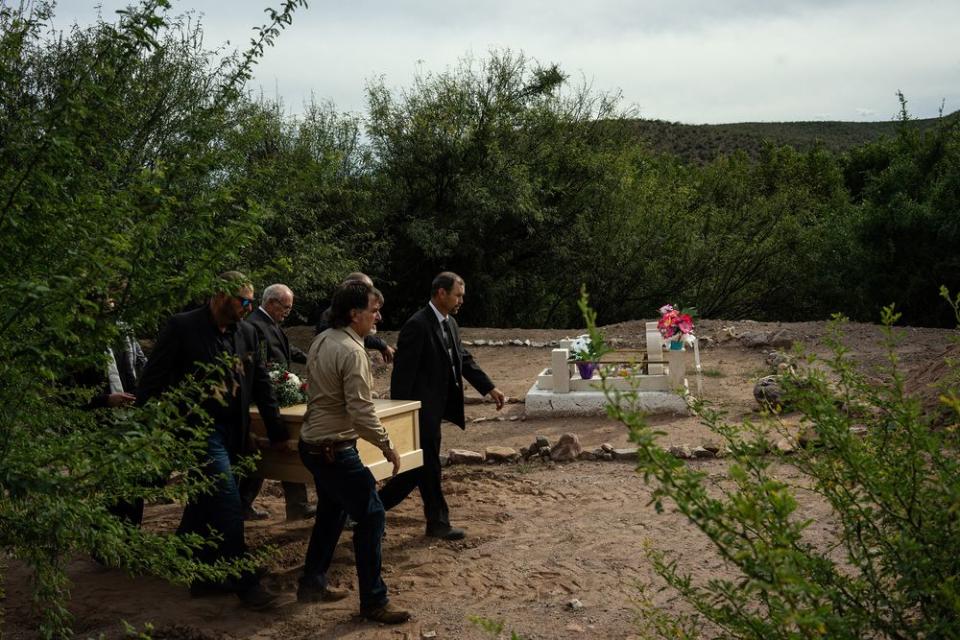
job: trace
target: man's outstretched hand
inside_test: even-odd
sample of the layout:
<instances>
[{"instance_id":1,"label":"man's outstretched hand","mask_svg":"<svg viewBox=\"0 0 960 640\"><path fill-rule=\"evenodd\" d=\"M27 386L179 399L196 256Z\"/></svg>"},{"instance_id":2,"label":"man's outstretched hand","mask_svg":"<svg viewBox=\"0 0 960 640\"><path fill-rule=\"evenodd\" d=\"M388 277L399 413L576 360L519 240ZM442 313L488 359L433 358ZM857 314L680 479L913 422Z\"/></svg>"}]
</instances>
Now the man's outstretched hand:
<instances>
[{"instance_id":1,"label":"man's outstretched hand","mask_svg":"<svg viewBox=\"0 0 960 640\"><path fill-rule=\"evenodd\" d=\"M504 394L497 388L493 388L488 394L495 403L497 411L501 410L505 403L506 399Z\"/></svg>"},{"instance_id":2,"label":"man's outstretched hand","mask_svg":"<svg viewBox=\"0 0 960 640\"><path fill-rule=\"evenodd\" d=\"M133 394L122 392L117 392L107 395L106 405L112 408L131 405L135 402L136 398Z\"/></svg>"}]
</instances>

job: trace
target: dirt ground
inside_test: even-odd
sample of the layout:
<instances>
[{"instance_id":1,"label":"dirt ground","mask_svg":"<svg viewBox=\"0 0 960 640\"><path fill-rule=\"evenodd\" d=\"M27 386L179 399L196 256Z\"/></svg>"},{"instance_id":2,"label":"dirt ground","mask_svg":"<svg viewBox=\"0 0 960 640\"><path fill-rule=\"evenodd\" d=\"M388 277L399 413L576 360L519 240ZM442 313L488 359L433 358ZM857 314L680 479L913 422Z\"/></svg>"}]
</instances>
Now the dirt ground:
<instances>
[{"instance_id":1,"label":"dirt ground","mask_svg":"<svg viewBox=\"0 0 960 640\"><path fill-rule=\"evenodd\" d=\"M413 620L393 628L360 620L349 532L343 535L330 575L332 584L350 589L353 596L334 604L298 605L294 593L312 523L286 523L280 485L268 481L257 504L274 514L270 520L248 523L247 536L250 545L276 545L266 585L283 596L282 606L269 613L246 612L232 596L192 599L184 587L100 567L87 558L76 558L69 567L78 636L121 636L120 619L135 625L153 623L155 638L292 640L300 638L387 639L476 639L493 637L468 620L473 616L497 620L526 639L637 638L643 626L635 611L641 583L660 584L643 552L646 544L674 552L697 579L705 579L728 570L709 551L704 537L673 511L657 514L649 502L650 490L628 462L579 462L565 464L539 463L446 467L445 488L454 524L467 529L467 539L454 543L425 538L420 499L416 493L389 514L383 549L384 576L393 602L413 610ZM554 442L562 433L576 433L587 451L607 442L618 448L628 446L626 428L603 417L525 419L522 399L536 376L549 362L549 348L507 346L470 348L480 364L512 401L499 413L475 394L468 397L466 430L444 425L444 447L481 450L493 444L521 448L542 434ZM771 347L749 347L735 335L765 332L824 354L825 323L773 323L702 321L703 396L727 410L732 421L755 414L752 384L769 370L764 360ZM896 354L918 391L925 394L942 369L936 365L947 352L953 331L905 328ZM8 638L32 638L28 578L21 564L8 566L5 631ZM880 329L873 325L851 324L844 342L867 368L883 363ZM693 417L661 416L650 419L664 434L662 443L698 445L712 438ZM569 336L574 332L559 331L464 328L462 339L547 341ZM802 512L817 523L809 534L824 540L830 538L831 516L825 505L803 493ZM619 348L642 347L642 321L606 326L605 333ZM178 505L148 505L145 526L163 530L175 529L181 512ZM726 471L723 460L690 461L721 482ZM684 605L670 592L653 590L656 606L676 610ZM305 326L290 330L294 342L306 349L313 333ZM377 392L388 392L389 368L377 367ZM791 466L778 469L783 478L802 480ZM395 345L395 332L380 335ZM504 420L471 421L502 415Z\"/></svg>"}]
</instances>

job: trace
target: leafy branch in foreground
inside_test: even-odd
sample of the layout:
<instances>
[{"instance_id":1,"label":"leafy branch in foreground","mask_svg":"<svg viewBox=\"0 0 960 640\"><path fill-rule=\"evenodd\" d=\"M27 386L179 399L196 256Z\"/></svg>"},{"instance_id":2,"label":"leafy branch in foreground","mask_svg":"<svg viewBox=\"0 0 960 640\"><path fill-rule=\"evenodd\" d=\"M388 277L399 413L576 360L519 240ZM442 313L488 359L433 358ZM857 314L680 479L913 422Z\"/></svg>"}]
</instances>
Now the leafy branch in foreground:
<instances>
[{"instance_id":1,"label":"leafy branch in foreground","mask_svg":"<svg viewBox=\"0 0 960 640\"><path fill-rule=\"evenodd\" d=\"M887 357L879 385L859 369L842 343L843 319L835 319L827 342L833 354L824 361L809 355L806 370L786 375L785 391L812 443L788 458L776 452L771 436L798 438L798 432L775 414L760 423L728 424L722 413L696 400L694 410L704 425L721 438L728 453L726 480L715 485L704 472L690 467L661 448L654 432L631 402L631 395L607 391L609 415L626 425L638 448L639 470L653 487L652 500L659 512L670 505L688 518L707 538L730 572L697 582L669 550L651 549L647 552L661 578L691 605L693 612L675 615L655 609L648 594L641 598L646 633L654 637L779 639L796 638L960 638L960 467L957 456L957 429L937 429L917 399L907 394L894 350L900 337L893 327L899 316L890 307L882 313ZM813 494L830 508L833 527L826 542L815 538L810 529L813 522L800 505ZM787 482L783 464L800 472L801 481ZM956 385L945 391L945 399L956 398Z\"/></svg>"},{"instance_id":2,"label":"leafy branch in foreground","mask_svg":"<svg viewBox=\"0 0 960 640\"><path fill-rule=\"evenodd\" d=\"M210 293L216 273L239 264L239 256L258 236L261 208L236 197L225 170L230 156L222 142L231 126L240 81L263 47L219 60L203 47L200 28L166 15L167 0L145 0L121 13L117 21L62 33L45 30L54 4L42 1L0 4L0 241L0 296L11 302L0 313L0 544L9 560L22 561L30 571L40 636L70 637L68 560L85 553L133 573L149 573L179 582L220 578L254 566L262 558L252 555L237 563L198 564L195 554L211 540L149 531L128 525L107 510L121 500L186 499L212 484L194 472L203 459L206 421L194 414L211 394L203 375L142 409L93 409L92 390L80 382L88 371L106 375L106 350L121 334L120 324L144 336L186 303ZM273 38L300 2L290 1L271 16L266 35ZM157 486L172 473L182 479L177 485ZM107 311L106 299L115 300L116 312Z\"/></svg>"}]
</instances>

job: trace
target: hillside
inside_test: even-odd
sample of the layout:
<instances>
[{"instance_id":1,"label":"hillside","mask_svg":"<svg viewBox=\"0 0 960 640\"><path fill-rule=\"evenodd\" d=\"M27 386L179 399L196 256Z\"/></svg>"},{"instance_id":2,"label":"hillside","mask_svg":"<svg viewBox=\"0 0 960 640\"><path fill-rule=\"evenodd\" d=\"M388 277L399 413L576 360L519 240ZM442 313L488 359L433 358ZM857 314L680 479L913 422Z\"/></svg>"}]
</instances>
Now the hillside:
<instances>
[{"instance_id":1,"label":"hillside","mask_svg":"<svg viewBox=\"0 0 960 640\"><path fill-rule=\"evenodd\" d=\"M710 161L719 155L742 151L752 158L758 158L766 141L778 145L789 145L801 150L807 150L819 141L827 150L842 152L880 138L894 136L901 125L901 121L871 122L817 121L805 122L763 122L705 125L692 125L666 121L636 119L628 124L638 138L655 151L675 155L687 162L702 164ZM909 120L906 126L922 130L935 126L940 118ZM960 118L960 111L944 117L945 121Z\"/></svg>"}]
</instances>

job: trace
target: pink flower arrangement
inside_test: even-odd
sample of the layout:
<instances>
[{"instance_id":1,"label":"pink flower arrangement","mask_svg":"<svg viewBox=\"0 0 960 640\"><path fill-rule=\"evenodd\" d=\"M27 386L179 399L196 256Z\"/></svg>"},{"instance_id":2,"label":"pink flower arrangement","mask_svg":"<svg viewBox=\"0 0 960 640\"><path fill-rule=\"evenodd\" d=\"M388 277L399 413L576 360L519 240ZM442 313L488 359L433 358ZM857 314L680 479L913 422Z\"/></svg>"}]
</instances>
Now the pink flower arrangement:
<instances>
[{"instance_id":1,"label":"pink flower arrangement","mask_svg":"<svg viewBox=\"0 0 960 640\"><path fill-rule=\"evenodd\" d=\"M685 342L692 342L694 325L692 316L688 313L674 307L673 305L668 304L661 307L659 310L661 317L658 323L658 329L665 340L669 341L682 340Z\"/></svg>"}]
</instances>

